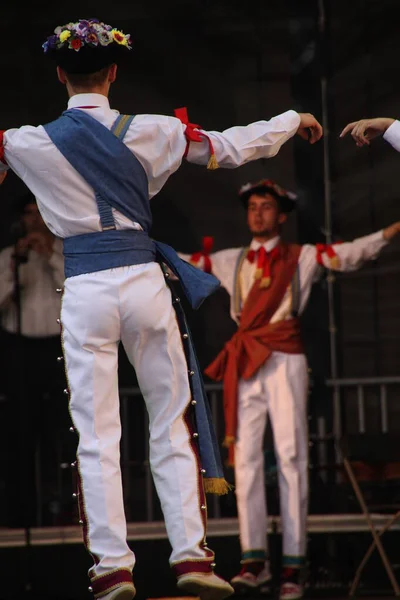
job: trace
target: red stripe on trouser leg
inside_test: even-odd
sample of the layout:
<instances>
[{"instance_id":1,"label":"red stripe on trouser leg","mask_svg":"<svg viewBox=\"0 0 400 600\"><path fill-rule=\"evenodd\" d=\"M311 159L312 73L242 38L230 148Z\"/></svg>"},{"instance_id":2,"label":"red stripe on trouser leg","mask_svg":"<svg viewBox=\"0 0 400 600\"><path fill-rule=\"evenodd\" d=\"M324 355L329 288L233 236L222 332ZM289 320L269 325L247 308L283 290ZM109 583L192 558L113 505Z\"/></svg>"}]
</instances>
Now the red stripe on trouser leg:
<instances>
[{"instance_id":1,"label":"red stripe on trouser leg","mask_svg":"<svg viewBox=\"0 0 400 600\"><path fill-rule=\"evenodd\" d=\"M113 589L118 587L122 584L127 583L132 583L132 574L130 570L125 568L117 569L105 574L100 576L94 577L91 580L91 587L94 594L95 598L99 598L109 592Z\"/></svg>"},{"instance_id":2,"label":"red stripe on trouser leg","mask_svg":"<svg viewBox=\"0 0 400 600\"><path fill-rule=\"evenodd\" d=\"M80 524L82 525L83 537L84 546L89 553L93 560L95 565L99 564L100 561L98 556L97 556L91 552L89 542L89 528L84 499L83 489L81 476L79 468L79 463L78 458L76 462L77 474L78 505ZM93 567L89 570L91 576Z\"/></svg>"},{"instance_id":3,"label":"red stripe on trouser leg","mask_svg":"<svg viewBox=\"0 0 400 600\"><path fill-rule=\"evenodd\" d=\"M76 469L73 474L73 482L74 486L77 491L77 502L80 525L82 525L83 542L86 549L94 561L94 566L100 562L99 557L94 554L90 551L89 540L89 533L88 520L86 512L82 482L79 463L79 459L77 457L74 465ZM73 421L70 408L71 398L70 386L67 365L66 353L64 346L64 329L61 321L60 320L61 340L62 349L64 357L64 365L69 401L69 413L74 426L75 431L77 434L79 440L79 432ZM62 296L62 302L64 299L64 289L63 287Z\"/></svg>"},{"instance_id":4,"label":"red stripe on trouser leg","mask_svg":"<svg viewBox=\"0 0 400 600\"><path fill-rule=\"evenodd\" d=\"M185 411L183 417L184 422L189 433L190 446L195 458L197 469L197 477L199 504L200 513L204 528L204 537L199 546L204 553L204 559L190 559L170 564L177 576L189 572L208 572L212 571L212 564L214 560L214 552L207 547L206 541L207 509L206 500L202 478L200 456L198 446L195 440L194 433L195 433L192 420L194 411L190 403Z\"/></svg>"},{"instance_id":5,"label":"red stripe on trouser leg","mask_svg":"<svg viewBox=\"0 0 400 600\"><path fill-rule=\"evenodd\" d=\"M99 563L99 558L90 551L89 542L89 535L88 522L85 505L81 474L80 472L79 459L77 458L73 466L77 469L73 473L73 482L74 486L77 491L77 501L80 526L82 526L83 540L84 545L96 565ZM75 431L79 438L79 432L73 421L70 408L71 399L71 395L69 379L67 367L67 359L64 344L64 329L61 321L60 320L61 340L62 349L64 357L64 365L67 388L69 399L69 405L68 403L69 412ZM63 287L62 296L62 302L64 299L64 289Z\"/></svg>"}]
</instances>

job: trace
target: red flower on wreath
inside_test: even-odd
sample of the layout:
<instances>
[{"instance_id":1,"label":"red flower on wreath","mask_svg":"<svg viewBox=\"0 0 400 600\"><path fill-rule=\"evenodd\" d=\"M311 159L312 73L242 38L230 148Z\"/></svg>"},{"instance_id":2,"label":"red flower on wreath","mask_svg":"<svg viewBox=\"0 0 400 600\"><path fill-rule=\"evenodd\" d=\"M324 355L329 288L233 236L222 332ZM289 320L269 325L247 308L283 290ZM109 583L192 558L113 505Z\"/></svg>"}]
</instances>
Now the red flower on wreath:
<instances>
[{"instance_id":1,"label":"red flower on wreath","mask_svg":"<svg viewBox=\"0 0 400 600\"><path fill-rule=\"evenodd\" d=\"M76 38L75 38L71 40L70 45L71 48L77 51L81 48L82 44L82 42L80 39Z\"/></svg>"}]
</instances>

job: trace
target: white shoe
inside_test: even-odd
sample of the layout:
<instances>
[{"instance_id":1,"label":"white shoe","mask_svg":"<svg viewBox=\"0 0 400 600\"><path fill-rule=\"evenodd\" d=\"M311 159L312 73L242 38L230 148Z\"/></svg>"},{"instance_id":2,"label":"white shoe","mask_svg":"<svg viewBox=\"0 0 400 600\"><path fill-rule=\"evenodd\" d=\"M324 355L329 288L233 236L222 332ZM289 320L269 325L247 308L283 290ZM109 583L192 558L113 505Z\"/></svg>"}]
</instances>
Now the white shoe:
<instances>
[{"instance_id":1,"label":"white shoe","mask_svg":"<svg viewBox=\"0 0 400 600\"><path fill-rule=\"evenodd\" d=\"M177 587L182 590L190 593L201 598L199 600L222 600L233 594L234 590L230 584L220 577L211 572L212 573L190 573L180 576L177 582Z\"/></svg>"},{"instance_id":2,"label":"white shoe","mask_svg":"<svg viewBox=\"0 0 400 600\"><path fill-rule=\"evenodd\" d=\"M125 583L112 590L104 595L97 595L96 600L133 600L136 594L136 590L133 583Z\"/></svg>"},{"instance_id":3,"label":"white shoe","mask_svg":"<svg viewBox=\"0 0 400 600\"><path fill-rule=\"evenodd\" d=\"M243 569L240 573L231 579L231 583L235 590L236 591L254 590L255 589L265 585L270 582L272 577L270 572L269 565L265 565L262 571L257 575Z\"/></svg>"},{"instance_id":4,"label":"white shoe","mask_svg":"<svg viewBox=\"0 0 400 600\"><path fill-rule=\"evenodd\" d=\"M300 600L304 594L304 590L303 586L298 584L289 582L286 582L281 585L279 597L279 600Z\"/></svg>"}]
</instances>

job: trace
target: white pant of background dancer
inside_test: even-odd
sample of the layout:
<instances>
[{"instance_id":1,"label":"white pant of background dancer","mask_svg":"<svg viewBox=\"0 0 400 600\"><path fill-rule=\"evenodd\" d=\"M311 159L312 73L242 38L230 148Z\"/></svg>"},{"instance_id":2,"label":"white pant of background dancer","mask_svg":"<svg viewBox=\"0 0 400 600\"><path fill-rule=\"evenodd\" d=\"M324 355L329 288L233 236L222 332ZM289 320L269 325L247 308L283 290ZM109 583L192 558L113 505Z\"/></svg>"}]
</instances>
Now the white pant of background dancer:
<instances>
[{"instance_id":1,"label":"white pant of background dancer","mask_svg":"<svg viewBox=\"0 0 400 600\"><path fill-rule=\"evenodd\" d=\"M100 576L114 569L133 569L135 557L127 544L120 465L120 444L121 430L117 372L118 362L118 341L122 341L127 354L134 367L149 415L151 468L164 513L168 535L172 546L171 563L188 560L211 561L214 553L204 547L206 507L201 504L200 487L202 483L196 456L191 447L191 436L183 416L191 401L186 361L169 289L158 263L149 263L86 274L68 278L65 283L61 317L72 420L79 435L77 462L81 484L80 506L86 544L96 563L90 572L91 577Z\"/></svg>"},{"instance_id":2,"label":"white pant of background dancer","mask_svg":"<svg viewBox=\"0 0 400 600\"><path fill-rule=\"evenodd\" d=\"M280 502L283 544L283 555L288 558L304 557L306 548L306 525L308 506L308 421L307 417L308 371L305 355L293 355L275 352L250 380L240 380L238 394L238 432L235 447L235 482L242 554L251 556L251 551L258 553L263 550L267 557L267 545L266 524L267 514L265 484L263 442L268 414L271 421L278 469Z\"/></svg>"}]
</instances>

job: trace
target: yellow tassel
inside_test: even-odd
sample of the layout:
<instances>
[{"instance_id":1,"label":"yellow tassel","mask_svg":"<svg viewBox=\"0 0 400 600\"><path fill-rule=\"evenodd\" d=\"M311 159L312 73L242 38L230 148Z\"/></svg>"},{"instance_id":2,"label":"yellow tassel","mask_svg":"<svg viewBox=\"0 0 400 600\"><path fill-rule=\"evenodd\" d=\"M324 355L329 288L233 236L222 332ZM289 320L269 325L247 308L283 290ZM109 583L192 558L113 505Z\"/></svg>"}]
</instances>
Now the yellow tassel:
<instances>
[{"instance_id":1,"label":"yellow tassel","mask_svg":"<svg viewBox=\"0 0 400 600\"><path fill-rule=\"evenodd\" d=\"M254 279L257 280L262 278L263 270L262 268L257 268L254 275Z\"/></svg>"},{"instance_id":2,"label":"yellow tassel","mask_svg":"<svg viewBox=\"0 0 400 600\"><path fill-rule=\"evenodd\" d=\"M330 264L333 270L334 269L339 269L340 267L340 260L338 256L337 255L330 258Z\"/></svg>"},{"instance_id":3,"label":"yellow tassel","mask_svg":"<svg viewBox=\"0 0 400 600\"><path fill-rule=\"evenodd\" d=\"M271 283L271 277L267 276L269 277L264 277L261 279L260 286L258 286L262 289L265 289L269 287Z\"/></svg>"},{"instance_id":4,"label":"yellow tassel","mask_svg":"<svg viewBox=\"0 0 400 600\"><path fill-rule=\"evenodd\" d=\"M219 165L216 158L215 154L212 154L208 162L207 167L208 170L215 170L219 168Z\"/></svg>"},{"instance_id":5,"label":"yellow tassel","mask_svg":"<svg viewBox=\"0 0 400 600\"><path fill-rule=\"evenodd\" d=\"M234 436L226 436L223 442L222 446L226 448L229 448L235 441L235 440Z\"/></svg>"},{"instance_id":6,"label":"yellow tassel","mask_svg":"<svg viewBox=\"0 0 400 600\"><path fill-rule=\"evenodd\" d=\"M224 495L229 493L233 488L233 486L227 482L224 478L204 478L204 489L206 493L210 493L218 495Z\"/></svg>"}]
</instances>

